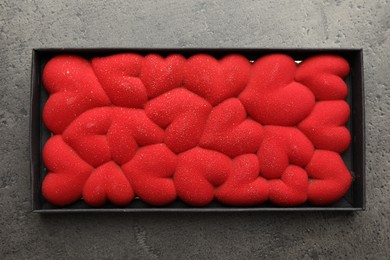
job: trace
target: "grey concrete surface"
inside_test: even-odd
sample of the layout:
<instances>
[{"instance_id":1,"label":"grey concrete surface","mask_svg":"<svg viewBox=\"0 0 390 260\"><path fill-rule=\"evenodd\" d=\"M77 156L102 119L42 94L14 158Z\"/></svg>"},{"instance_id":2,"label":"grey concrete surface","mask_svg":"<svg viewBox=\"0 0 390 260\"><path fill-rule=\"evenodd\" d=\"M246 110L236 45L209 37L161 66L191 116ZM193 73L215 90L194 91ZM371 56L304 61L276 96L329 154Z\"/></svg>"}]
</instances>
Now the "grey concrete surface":
<instances>
[{"instance_id":1,"label":"grey concrete surface","mask_svg":"<svg viewBox=\"0 0 390 260\"><path fill-rule=\"evenodd\" d=\"M0 0L0 233L0 259L370 259L390 259L390 140L389 136L390 122L390 1L351 0L347 1L194 1L66 1L26 1ZM256 213L223 214L138 214L56 215L42 216L30 212L30 192L28 128L31 49L35 47L115 47L364 47L365 67L367 134L367 210L356 214L336 213Z\"/></svg>"}]
</instances>

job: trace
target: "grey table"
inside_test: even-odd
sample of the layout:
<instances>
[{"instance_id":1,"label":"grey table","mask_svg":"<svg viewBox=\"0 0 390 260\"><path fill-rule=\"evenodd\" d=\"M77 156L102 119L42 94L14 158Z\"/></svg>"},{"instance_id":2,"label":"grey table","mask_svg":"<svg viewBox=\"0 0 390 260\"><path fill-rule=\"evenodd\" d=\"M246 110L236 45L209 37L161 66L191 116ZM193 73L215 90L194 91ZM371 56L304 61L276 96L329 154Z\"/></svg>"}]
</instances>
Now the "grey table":
<instances>
[{"instance_id":1,"label":"grey table","mask_svg":"<svg viewBox=\"0 0 390 260\"><path fill-rule=\"evenodd\" d=\"M0 259L95 259L99 258L154 259L248 259L252 257L275 259L334 259L338 258L355 259L384 259L390 255L390 140L389 136L390 120L390 5L389 1L311 1L233 1L95 1L23 1L1 0L0 5L0 154ZM140 214L56 215L41 216L30 212L28 121L29 117L29 96L31 49L35 47L114 47L364 47L365 67L367 134L367 211L355 213L248 213L226 214Z\"/></svg>"}]
</instances>

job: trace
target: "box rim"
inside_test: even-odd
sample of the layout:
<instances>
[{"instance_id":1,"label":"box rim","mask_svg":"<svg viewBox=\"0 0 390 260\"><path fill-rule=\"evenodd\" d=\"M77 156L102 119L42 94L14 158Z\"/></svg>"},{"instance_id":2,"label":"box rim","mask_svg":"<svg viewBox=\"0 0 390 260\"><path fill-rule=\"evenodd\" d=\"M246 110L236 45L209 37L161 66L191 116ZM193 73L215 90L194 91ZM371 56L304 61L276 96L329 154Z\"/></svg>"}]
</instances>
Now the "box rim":
<instances>
[{"instance_id":1,"label":"box rim","mask_svg":"<svg viewBox=\"0 0 390 260\"><path fill-rule=\"evenodd\" d=\"M275 208L270 207L268 208L235 208L231 207L221 208L193 208L150 208L146 209L140 208L107 208L85 209L36 209L31 212L41 214L72 213L98 213L121 212L126 213L135 212L146 213L150 212L154 212L187 213L207 213L218 212L222 213L233 212L318 212L316 211L324 212L328 211L333 212L351 212L364 211L363 207L343 208L315 207L309 208L290 207L282 208L277 207Z\"/></svg>"},{"instance_id":2,"label":"box rim","mask_svg":"<svg viewBox=\"0 0 390 260\"><path fill-rule=\"evenodd\" d=\"M362 115L362 140L361 144L362 154L362 181L363 185L362 190L362 210L366 210L366 176L366 133L366 117L365 113L366 109L366 102L365 95L366 97L365 88L364 67L364 50L362 47L359 52L359 57L361 64L360 68L359 75L361 78L361 85L360 83L361 89L362 99L358 101L362 102L361 103L362 112L361 117Z\"/></svg>"},{"instance_id":3,"label":"box rim","mask_svg":"<svg viewBox=\"0 0 390 260\"><path fill-rule=\"evenodd\" d=\"M34 108L34 103L33 105L34 98L36 94L37 88L35 78L37 71L36 72L37 53L35 49L32 50L31 74L30 81L31 79L30 86L30 102L29 106L30 110L29 125L29 153L30 165L30 184L31 192L30 190L31 200L31 206L33 213L36 209L37 211L36 207L35 180L36 178L34 170L34 166L35 164L33 156L34 154L33 148L34 138L35 129L34 128L34 116L36 112Z\"/></svg>"},{"instance_id":4,"label":"box rim","mask_svg":"<svg viewBox=\"0 0 390 260\"><path fill-rule=\"evenodd\" d=\"M117 47L58 47L33 47L32 50L37 51L45 51L47 50L51 51L55 51L62 50L60 51L73 50L124 50L122 49L133 50L141 49L150 50L236 50L234 49L241 50L294 50L301 51L311 50L315 51L320 50L324 50L347 51L359 51L365 49L362 47L338 48L339 47L301 47L297 48L293 47L274 47L270 48L264 47L155 47L136 47L138 46L130 47L123 47L119 46Z\"/></svg>"}]
</instances>

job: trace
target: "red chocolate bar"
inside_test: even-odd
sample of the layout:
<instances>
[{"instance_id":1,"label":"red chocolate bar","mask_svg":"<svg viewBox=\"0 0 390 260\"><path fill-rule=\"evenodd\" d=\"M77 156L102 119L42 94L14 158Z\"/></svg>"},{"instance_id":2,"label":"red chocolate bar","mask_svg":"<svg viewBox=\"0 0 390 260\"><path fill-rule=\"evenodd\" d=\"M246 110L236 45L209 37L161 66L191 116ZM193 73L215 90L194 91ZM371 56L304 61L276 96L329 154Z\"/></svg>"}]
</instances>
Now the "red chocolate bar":
<instances>
[{"instance_id":1,"label":"red chocolate bar","mask_svg":"<svg viewBox=\"0 0 390 260\"><path fill-rule=\"evenodd\" d=\"M350 146L351 138L346 125L351 111L346 100L348 92L344 79L349 74L349 65L343 58L333 55L320 55L311 57L298 64L289 55L273 54L261 57L252 64L246 57L239 55L228 55L219 60L209 55L199 54L186 58L178 54L162 57L156 54L143 55L124 53L89 60L73 55L58 55L48 62L43 71L43 83L49 94L43 113L44 123L53 134L44 146L43 159L48 171L42 185L43 196L53 205L66 206L81 199L95 208L108 202L124 207L137 197L149 204L159 206L167 205L178 199L192 206L206 206L214 200L233 206L256 206L268 201L278 206L297 206L308 202L314 205L328 205L341 199L351 186L352 178L340 155Z\"/></svg>"}]
</instances>

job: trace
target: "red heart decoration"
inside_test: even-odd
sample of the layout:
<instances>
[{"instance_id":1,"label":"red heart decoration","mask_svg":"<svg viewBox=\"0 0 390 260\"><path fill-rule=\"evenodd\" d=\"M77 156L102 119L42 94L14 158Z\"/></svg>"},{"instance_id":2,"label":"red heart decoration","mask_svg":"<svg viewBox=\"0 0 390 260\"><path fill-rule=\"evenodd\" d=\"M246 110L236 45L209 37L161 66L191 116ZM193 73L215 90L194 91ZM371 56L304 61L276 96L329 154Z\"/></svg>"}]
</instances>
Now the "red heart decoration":
<instances>
[{"instance_id":1,"label":"red heart decoration","mask_svg":"<svg viewBox=\"0 0 390 260\"><path fill-rule=\"evenodd\" d=\"M165 129L165 135L164 142L170 149L176 153L182 152L197 146L201 137L204 127L211 109L210 104L203 99L183 88L179 88L168 92L148 102L148 103L145 107L146 115L161 127Z\"/></svg>"},{"instance_id":2,"label":"red heart decoration","mask_svg":"<svg viewBox=\"0 0 390 260\"><path fill-rule=\"evenodd\" d=\"M308 198L311 203L317 205L328 205L340 199L348 190L352 182L352 178L340 155L332 151L316 150L310 162L306 167L306 170L310 179L308 190Z\"/></svg>"},{"instance_id":3,"label":"red heart decoration","mask_svg":"<svg viewBox=\"0 0 390 260\"><path fill-rule=\"evenodd\" d=\"M344 152L349 146L351 139L349 131L345 126L350 114L350 109L348 104L342 100L336 100L334 101L327 101L317 102L313 110L309 116L298 125L298 127L311 141L317 149L321 149L333 151L340 153Z\"/></svg>"},{"instance_id":4,"label":"red heart decoration","mask_svg":"<svg viewBox=\"0 0 390 260\"><path fill-rule=\"evenodd\" d=\"M144 84L149 98L153 98L158 96L172 89L181 87L183 82L185 58L181 55L175 54L167 56L165 59L159 55L155 54L150 54L145 57L142 65L142 69L141 73L140 78Z\"/></svg>"},{"instance_id":5,"label":"red heart decoration","mask_svg":"<svg viewBox=\"0 0 390 260\"><path fill-rule=\"evenodd\" d=\"M199 54L193 56L187 60L184 73L184 87L196 94L204 98L214 106L226 99L238 96L247 84L251 70L249 61L244 57L240 55L230 55L226 56L219 61L209 55Z\"/></svg>"},{"instance_id":6,"label":"red heart decoration","mask_svg":"<svg viewBox=\"0 0 390 260\"><path fill-rule=\"evenodd\" d=\"M249 115L261 124L287 126L294 126L306 117L311 111L315 103L315 99L313 93L305 86L294 81L295 72L297 68L293 59L287 55L277 54L265 56L255 61L253 65L251 77L247 86L244 91L240 94L239 98L245 107Z\"/></svg>"},{"instance_id":7,"label":"red heart decoration","mask_svg":"<svg viewBox=\"0 0 390 260\"><path fill-rule=\"evenodd\" d=\"M138 146L143 146L155 144L163 142L164 135L164 131L147 117L144 110L117 108L113 108L113 123L107 133L107 138L110 148L112 159L117 163L121 165L129 161L134 155Z\"/></svg>"},{"instance_id":8,"label":"red heart decoration","mask_svg":"<svg viewBox=\"0 0 390 260\"><path fill-rule=\"evenodd\" d=\"M173 202L176 198L176 191L172 179L177 163L177 156L169 150L165 144L157 144L139 148L132 160L122 166L123 171L126 175L132 186L136 194L144 201L152 205L165 205Z\"/></svg>"},{"instance_id":9,"label":"red heart decoration","mask_svg":"<svg viewBox=\"0 0 390 260\"><path fill-rule=\"evenodd\" d=\"M228 178L217 190L215 196L222 203L235 206L251 206L263 203L268 200L269 192L269 186L267 180L259 176L259 164L256 155L252 154L245 154L235 158L232 163L232 168Z\"/></svg>"},{"instance_id":10,"label":"red heart decoration","mask_svg":"<svg viewBox=\"0 0 390 260\"><path fill-rule=\"evenodd\" d=\"M304 60L299 66L296 72L295 80L307 86L314 94L317 100L342 100L346 98L348 93L348 89L344 79L349 74L349 65L347 61L341 57L333 55L318 55Z\"/></svg>"},{"instance_id":11,"label":"red heart decoration","mask_svg":"<svg viewBox=\"0 0 390 260\"><path fill-rule=\"evenodd\" d=\"M80 198L85 181L87 180L93 168L82 160L71 147L70 147L65 143L60 135L54 135L45 144L42 154L43 161L48 170L48 174L46 175L42 184L42 191L43 195L50 203L61 206L70 204L76 201Z\"/></svg>"},{"instance_id":12,"label":"red heart decoration","mask_svg":"<svg viewBox=\"0 0 390 260\"><path fill-rule=\"evenodd\" d=\"M306 136L302 132L295 128L290 127L270 126L264 126L264 140L261 145L257 154L260 164L260 171L262 176L269 179L282 178L283 173L288 166L288 165L293 164L304 167L308 164L314 152L314 148L312 144Z\"/></svg>"},{"instance_id":13,"label":"red heart decoration","mask_svg":"<svg viewBox=\"0 0 390 260\"><path fill-rule=\"evenodd\" d=\"M53 133L58 134L62 133L69 124L81 114L86 111L95 107L106 106L112 104L98 81L91 66L90 62L80 57L69 55L61 55L53 58L47 63L43 71L43 83L50 96L44 107L43 114L43 119L46 125Z\"/></svg>"},{"instance_id":14,"label":"red heart decoration","mask_svg":"<svg viewBox=\"0 0 390 260\"><path fill-rule=\"evenodd\" d=\"M277 205L284 206L295 206L303 204L307 199L307 194L309 182L308 181L308 176L305 170L299 167L294 165L289 165L285 170L279 179L270 180L269 183L270 190L269 191L269 197L271 202Z\"/></svg>"},{"instance_id":15,"label":"red heart decoration","mask_svg":"<svg viewBox=\"0 0 390 260\"><path fill-rule=\"evenodd\" d=\"M134 193L132 188L128 180L124 174L119 166L112 162L109 162L100 166L92 172L85 184L83 188L83 199L90 205L96 207L103 205L108 200L116 205L123 206L129 203L134 197Z\"/></svg>"},{"instance_id":16,"label":"red heart decoration","mask_svg":"<svg viewBox=\"0 0 390 260\"><path fill-rule=\"evenodd\" d=\"M231 162L230 158L223 154L218 152L197 147L195 148L180 154L178 157L178 163L174 177L174 181L177 192L180 199L189 204L195 206L203 206L209 204L214 198L215 192L215 188L223 184L227 179L231 170Z\"/></svg>"},{"instance_id":17,"label":"red heart decoration","mask_svg":"<svg viewBox=\"0 0 390 260\"><path fill-rule=\"evenodd\" d=\"M147 100L147 92L143 83L139 77L141 73L143 58L142 56L135 54L118 54L107 57L95 58L92 61L92 65L96 75L105 91L114 105L122 107L135 108L142 108Z\"/></svg>"},{"instance_id":18,"label":"red heart decoration","mask_svg":"<svg viewBox=\"0 0 390 260\"><path fill-rule=\"evenodd\" d=\"M255 153L262 142L263 133L261 125L254 121L247 118L247 115L245 109L239 100L235 98L231 98L216 106L212 111L207 121L200 143L201 147L218 151L233 157L246 153Z\"/></svg>"}]
</instances>

